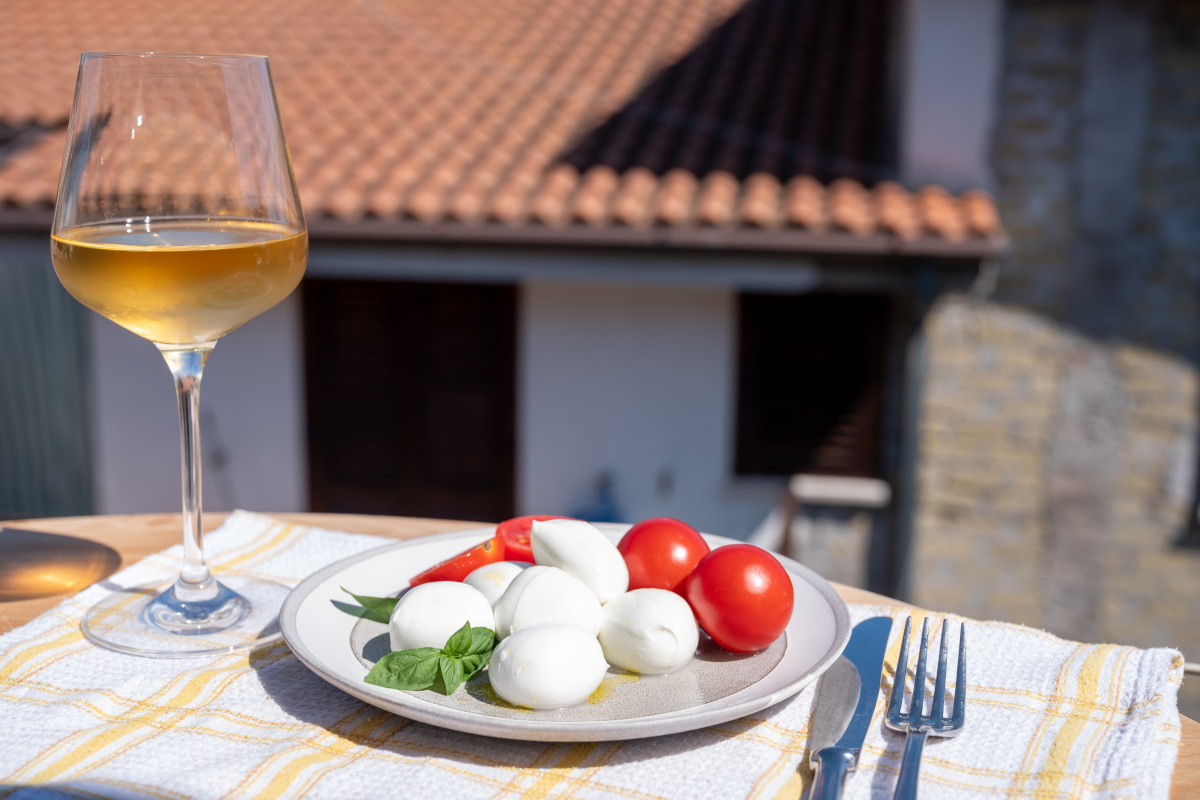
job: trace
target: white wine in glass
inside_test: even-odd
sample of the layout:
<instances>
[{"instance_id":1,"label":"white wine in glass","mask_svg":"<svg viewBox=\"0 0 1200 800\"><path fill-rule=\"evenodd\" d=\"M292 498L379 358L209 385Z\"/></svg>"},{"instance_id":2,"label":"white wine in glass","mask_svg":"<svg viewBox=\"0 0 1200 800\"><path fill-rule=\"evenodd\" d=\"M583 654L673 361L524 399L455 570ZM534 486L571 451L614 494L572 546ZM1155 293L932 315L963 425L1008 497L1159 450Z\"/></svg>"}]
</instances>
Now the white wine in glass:
<instances>
[{"instance_id":1,"label":"white wine in glass","mask_svg":"<svg viewBox=\"0 0 1200 800\"><path fill-rule=\"evenodd\" d=\"M198 399L203 367L217 340L282 301L301 281L307 258L307 236L266 57L139 53L85 53L81 60L52 231L52 261L61 283L78 301L156 345L174 376L179 403L183 469L183 564L173 585L129 587L108 597L86 613L81 626L89 641L123 652L162 657L201 655L251 647L278 638L278 611L288 587L268 580L228 572L217 580L208 568L203 549Z\"/></svg>"}]
</instances>

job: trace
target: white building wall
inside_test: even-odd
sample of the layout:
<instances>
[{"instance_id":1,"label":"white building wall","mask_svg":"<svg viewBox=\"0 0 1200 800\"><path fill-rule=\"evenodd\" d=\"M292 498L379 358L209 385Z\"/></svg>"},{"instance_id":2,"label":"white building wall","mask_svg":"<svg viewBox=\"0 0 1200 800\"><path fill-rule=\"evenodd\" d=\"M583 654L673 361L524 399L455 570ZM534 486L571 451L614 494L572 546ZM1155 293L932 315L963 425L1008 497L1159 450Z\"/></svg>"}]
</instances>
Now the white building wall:
<instances>
[{"instance_id":1,"label":"white building wall","mask_svg":"<svg viewBox=\"0 0 1200 800\"><path fill-rule=\"evenodd\" d=\"M574 276L570 282L522 280L518 364L518 513L568 513L593 502L597 476L611 473L618 507L625 522L657 515L678 516L711 533L747 537L780 499L782 480L734 478L732 469L736 357L736 290L728 279L723 286L593 283ZM219 343L207 365L202 387L205 509L291 511L307 509L301 314L295 295ZM90 337L98 514L178 511L180 503L178 419L170 374L153 345L93 314Z\"/></svg>"},{"instance_id":2,"label":"white building wall","mask_svg":"<svg viewBox=\"0 0 1200 800\"><path fill-rule=\"evenodd\" d=\"M736 327L734 291L727 289L532 283L523 287L520 319L518 422L518 509L520 513L569 513L592 502L598 475L611 474L616 503L625 522L660 515L675 516L712 533L745 537L761 522L782 492L782 482L732 478Z\"/></svg>"},{"instance_id":3,"label":"white building wall","mask_svg":"<svg viewBox=\"0 0 1200 800\"><path fill-rule=\"evenodd\" d=\"M219 342L207 364L201 389L204 507L215 512L240 508L262 511L300 511L307 508L307 482L302 375L302 347L299 301L296 294ZM178 512L181 506L181 483L179 422L172 378L164 361L152 344L96 314L89 318L96 513Z\"/></svg>"}]
</instances>

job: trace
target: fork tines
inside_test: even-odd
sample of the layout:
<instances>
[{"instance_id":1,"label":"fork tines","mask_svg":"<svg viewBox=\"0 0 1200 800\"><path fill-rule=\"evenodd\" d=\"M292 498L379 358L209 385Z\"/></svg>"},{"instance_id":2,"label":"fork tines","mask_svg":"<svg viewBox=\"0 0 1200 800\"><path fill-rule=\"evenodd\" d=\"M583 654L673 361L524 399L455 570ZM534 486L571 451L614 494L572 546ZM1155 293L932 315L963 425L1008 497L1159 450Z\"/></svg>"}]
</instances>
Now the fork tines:
<instances>
[{"instance_id":1,"label":"fork tines","mask_svg":"<svg viewBox=\"0 0 1200 800\"><path fill-rule=\"evenodd\" d=\"M901 647L897 661L896 674L890 698L887 719L889 726L914 730L924 728L934 735L949 736L955 735L961 730L965 716L966 684L965 622L960 627L959 649L952 716L947 719L944 714L948 652L948 625L943 624L934 692L929 715L923 714L929 632L929 617L924 618L919 655L914 680L912 698L908 711L903 713L902 708L908 661L908 653L912 621L910 616L906 622Z\"/></svg>"}]
</instances>

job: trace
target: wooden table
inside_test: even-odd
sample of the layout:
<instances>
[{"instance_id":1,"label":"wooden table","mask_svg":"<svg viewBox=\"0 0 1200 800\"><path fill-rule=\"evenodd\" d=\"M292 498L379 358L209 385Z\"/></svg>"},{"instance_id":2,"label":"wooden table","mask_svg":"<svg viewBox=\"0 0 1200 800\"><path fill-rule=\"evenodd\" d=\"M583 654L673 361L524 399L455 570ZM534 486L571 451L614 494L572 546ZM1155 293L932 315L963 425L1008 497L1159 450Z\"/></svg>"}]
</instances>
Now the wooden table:
<instances>
[{"instance_id":1,"label":"wooden table","mask_svg":"<svg viewBox=\"0 0 1200 800\"><path fill-rule=\"evenodd\" d=\"M180 515L160 514L41 519L5 522L0 525L0 635L26 622L81 589L146 556L181 542ZM328 514L271 514L276 518L330 529L402 539L476 526L480 523L413 518ZM59 592L30 598L6 586L6 580L14 576L20 564L13 554L28 557L31 552L40 558L67 560L75 572L64 581ZM1171 800L1200 798L1200 724L1182 715L1182 744L1171 788ZM845 601L905 607L900 601L847 586L833 584ZM227 514L208 514L203 518L206 531L220 526Z\"/></svg>"}]
</instances>

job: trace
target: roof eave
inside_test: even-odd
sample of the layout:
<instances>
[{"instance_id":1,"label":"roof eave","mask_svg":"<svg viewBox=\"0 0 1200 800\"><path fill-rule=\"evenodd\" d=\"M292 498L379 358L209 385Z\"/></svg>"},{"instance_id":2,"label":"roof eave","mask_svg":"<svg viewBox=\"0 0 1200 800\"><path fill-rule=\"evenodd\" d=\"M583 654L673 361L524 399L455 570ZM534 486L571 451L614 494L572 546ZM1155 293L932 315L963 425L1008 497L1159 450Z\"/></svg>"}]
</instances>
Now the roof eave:
<instances>
[{"instance_id":1,"label":"roof eave","mask_svg":"<svg viewBox=\"0 0 1200 800\"><path fill-rule=\"evenodd\" d=\"M10 207L0 207L0 233L48 234L53 221L53 208L41 206L31 207Z\"/></svg>"},{"instance_id":2,"label":"roof eave","mask_svg":"<svg viewBox=\"0 0 1200 800\"><path fill-rule=\"evenodd\" d=\"M369 241L402 241L549 245L570 246L724 250L894 256L922 256L942 258L986 258L1004 253L1008 246L1007 237L999 236L948 240L941 237L927 236L907 239L889 234L858 235L847 231L822 232L797 229L777 229L694 227L683 228L573 225L558 227L535 224L512 226L501 223L477 223L363 220L351 221L324 218L308 221L310 235L321 238Z\"/></svg>"},{"instance_id":3,"label":"roof eave","mask_svg":"<svg viewBox=\"0 0 1200 800\"><path fill-rule=\"evenodd\" d=\"M953 240L932 236L909 238L886 234L859 235L846 231L702 227L679 228L575 225L559 227L531 224L516 226L495 222L472 224L453 222L427 223L415 220L341 220L333 218L319 218L308 222L309 233L313 238L381 242L427 242L519 245L543 245L694 250L725 250L821 254L895 256L965 259L985 258L1003 254L1010 244L1004 235ZM0 233L45 234L52 224L53 210L45 207L29 208L0 208Z\"/></svg>"}]
</instances>

